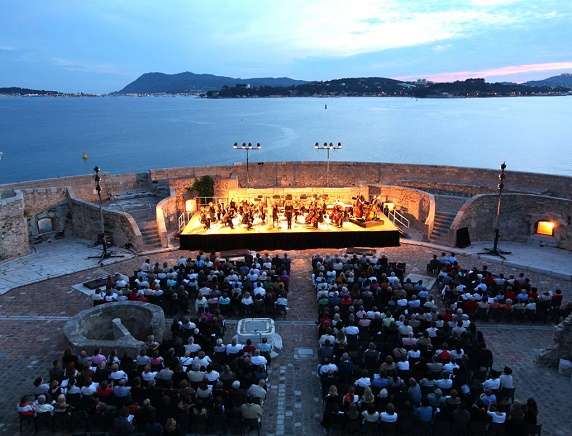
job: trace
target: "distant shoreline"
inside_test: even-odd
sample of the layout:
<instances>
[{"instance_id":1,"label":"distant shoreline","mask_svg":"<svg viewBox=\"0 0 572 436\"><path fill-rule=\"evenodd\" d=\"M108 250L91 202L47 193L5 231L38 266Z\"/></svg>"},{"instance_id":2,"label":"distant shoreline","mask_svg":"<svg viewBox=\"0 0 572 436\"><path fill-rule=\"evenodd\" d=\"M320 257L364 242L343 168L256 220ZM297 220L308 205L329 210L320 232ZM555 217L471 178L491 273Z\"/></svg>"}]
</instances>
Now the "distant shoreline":
<instances>
[{"instance_id":1,"label":"distant shoreline","mask_svg":"<svg viewBox=\"0 0 572 436\"><path fill-rule=\"evenodd\" d=\"M565 93L531 94L529 95L499 95L493 96L489 95L477 96L470 96L452 95L448 96L442 95L423 96L399 95L321 95L299 96L247 96L243 97L239 96L234 97L226 96L219 97L188 94L143 94L139 95L127 94L86 94L82 95L78 94L36 95L0 94L0 98L4 97L9 98L80 98L84 97L88 98L117 97L137 98L180 97L184 97L196 99L223 100L238 100L242 99L246 100L261 99L292 99L315 98L397 98L424 99L438 99L442 100L449 99L483 99L506 98L545 97L561 97L572 96L572 91Z\"/></svg>"}]
</instances>

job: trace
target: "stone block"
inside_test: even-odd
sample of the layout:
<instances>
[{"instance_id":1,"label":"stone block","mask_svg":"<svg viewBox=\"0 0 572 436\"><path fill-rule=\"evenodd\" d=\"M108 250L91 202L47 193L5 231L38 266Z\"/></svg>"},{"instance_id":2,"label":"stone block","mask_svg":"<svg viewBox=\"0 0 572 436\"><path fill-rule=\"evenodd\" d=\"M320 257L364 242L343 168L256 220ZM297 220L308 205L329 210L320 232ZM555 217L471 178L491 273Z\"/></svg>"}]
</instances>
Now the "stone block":
<instances>
[{"instance_id":1,"label":"stone block","mask_svg":"<svg viewBox=\"0 0 572 436\"><path fill-rule=\"evenodd\" d=\"M163 311L160 307L153 304L127 301L123 302L103 304L80 312L66 323L63 330L66 338L72 348L76 352L100 348L105 352L116 350L121 354L126 353L130 356L135 357L144 345L148 336L153 335L156 341L162 341L165 329L165 319Z\"/></svg>"}]
</instances>

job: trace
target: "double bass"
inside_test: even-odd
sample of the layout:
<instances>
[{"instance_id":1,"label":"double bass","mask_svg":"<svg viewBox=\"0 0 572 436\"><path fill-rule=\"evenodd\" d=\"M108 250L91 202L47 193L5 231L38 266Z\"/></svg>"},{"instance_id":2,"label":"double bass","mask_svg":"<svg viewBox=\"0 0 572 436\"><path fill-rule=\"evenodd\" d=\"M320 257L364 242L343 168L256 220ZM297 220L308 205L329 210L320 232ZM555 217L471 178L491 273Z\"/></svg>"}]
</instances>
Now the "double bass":
<instances>
[{"instance_id":1,"label":"double bass","mask_svg":"<svg viewBox=\"0 0 572 436\"><path fill-rule=\"evenodd\" d=\"M338 205L335 205L329 217L331 222L334 223L337 227L341 228L345 219L345 212L342 206Z\"/></svg>"},{"instance_id":2,"label":"double bass","mask_svg":"<svg viewBox=\"0 0 572 436\"><path fill-rule=\"evenodd\" d=\"M360 219L364 218L364 200L362 196L358 196L355 201L353 209L354 214L355 218Z\"/></svg>"},{"instance_id":3,"label":"double bass","mask_svg":"<svg viewBox=\"0 0 572 436\"><path fill-rule=\"evenodd\" d=\"M378 196L375 196L368 205L366 209L365 217L366 221L369 221L377 219L378 215L379 205L379 201L377 197Z\"/></svg>"}]
</instances>

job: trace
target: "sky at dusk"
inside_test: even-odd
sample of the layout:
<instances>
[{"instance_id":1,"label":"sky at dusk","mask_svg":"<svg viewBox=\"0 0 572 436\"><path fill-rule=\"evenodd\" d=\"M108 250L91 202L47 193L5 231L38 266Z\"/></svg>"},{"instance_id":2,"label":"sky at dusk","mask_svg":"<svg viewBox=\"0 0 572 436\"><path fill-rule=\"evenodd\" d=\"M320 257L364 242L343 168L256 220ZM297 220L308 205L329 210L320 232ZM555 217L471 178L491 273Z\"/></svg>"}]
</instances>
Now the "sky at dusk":
<instances>
[{"instance_id":1,"label":"sky at dusk","mask_svg":"<svg viewBox=\"0 0 572 436\"><path fill-rule=\"evenodd\" d=\"M92 1L60 0L0 0L0 86L15 86L66 91L110 92L120 89L143 73L154 71L173 73L187 71L241 77L284 76L308 80L325 80L344 77L377 76L410 79L425 78L436 81L460 80L469 77L483 77L490 81L526 81L572 71L572 0L280 0L96 0Z\"/></svg>"}]
</instances>

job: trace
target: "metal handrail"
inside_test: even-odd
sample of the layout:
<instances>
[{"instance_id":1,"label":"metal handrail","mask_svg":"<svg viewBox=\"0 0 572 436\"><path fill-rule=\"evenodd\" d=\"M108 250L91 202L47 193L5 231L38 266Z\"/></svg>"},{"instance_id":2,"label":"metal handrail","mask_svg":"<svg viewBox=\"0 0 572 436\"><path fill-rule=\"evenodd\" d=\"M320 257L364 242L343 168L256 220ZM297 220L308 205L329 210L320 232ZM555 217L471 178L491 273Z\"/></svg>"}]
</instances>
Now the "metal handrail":
<instances>
[{"instance_id":1,"label":"metal handrail","mask_svg":"<svg viewBox=\"0 0 572 436\"><path fill-rule=\"evenodd\" d=\"M387 215L390 220L391 221L396 224L406 228L409 228L410 224L408 219L405 216L395 209L388 211Z\"/></svg>"},{"instance_id":2,"label":"metal handrail","mask_svg":"<svg viewBox=\"0 0 572 436\"><path fill-rule=\"evenodd\" d=\"M178 226L179 232L181 232L187 224L190 218L189 213L189 212L184 211L178 218Z\"/></svg>"}]
</instances>

